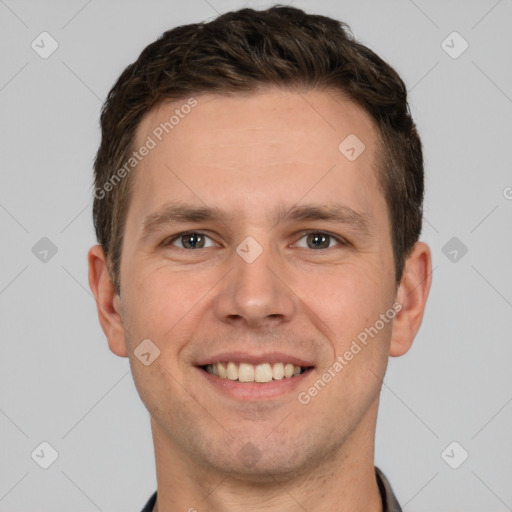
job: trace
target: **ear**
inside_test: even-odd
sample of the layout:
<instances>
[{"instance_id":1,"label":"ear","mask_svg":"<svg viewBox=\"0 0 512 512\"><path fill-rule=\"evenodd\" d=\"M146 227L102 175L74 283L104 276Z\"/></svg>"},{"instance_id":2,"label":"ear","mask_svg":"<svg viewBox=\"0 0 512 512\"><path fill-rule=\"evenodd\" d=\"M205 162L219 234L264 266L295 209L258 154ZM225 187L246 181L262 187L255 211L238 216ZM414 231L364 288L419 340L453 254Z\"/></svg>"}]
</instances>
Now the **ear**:
<instances>
[{"instance_id":1,"label":"ear","mask_svg":"<svg viewBox=\"0 0 512 512\"><path fill-rule=\"evenodd\" d=\"M121 357L128 357L127 351L122 318L121 305L120 297L115 293L115 289L108 272L107 259L101 245L95 245L88 251L89 285L95 297L99 320L102 328L107 338L110 350L115 354Z\"/></svg>"},{"instance_id":2,"label":"ear","mask_svg":"<svg viewBox=\"0 0 512 512\"><path fill-rule=\"evenodd\" d=\"M404 270L397 294L397 302L401 305L401 309L396 315L393 321L393 327L389 355L393 357L401 356L409 350L421 324L432 280L431 259L431 253L427 244L418 241L414 246L404 265Z\"/></svg>"}]
</instances>

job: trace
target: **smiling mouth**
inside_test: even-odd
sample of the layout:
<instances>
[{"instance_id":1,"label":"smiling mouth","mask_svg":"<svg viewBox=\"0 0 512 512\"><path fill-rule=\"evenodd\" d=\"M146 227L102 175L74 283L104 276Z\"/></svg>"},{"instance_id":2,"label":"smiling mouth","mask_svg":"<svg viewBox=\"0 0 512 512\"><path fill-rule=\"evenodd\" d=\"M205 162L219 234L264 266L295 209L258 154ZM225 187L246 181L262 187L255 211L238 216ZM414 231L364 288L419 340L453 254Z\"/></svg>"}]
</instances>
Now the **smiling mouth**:
<instances>
[{"instance_id":1,"label":"smiling mouth","mask_svg":"<svg viewBox=\"0 0 512 512\"><path fill-rule=\"evenodd\" d=\"M290 363L264 363L256 365L245 363L237 363L230 361L228 362L222 362L200 366L200 368L210 374L222 379L246 383L256 382L263 383L285 379L290 379L314 369L312 366L297 366Z\"/></svg>"}]
</instances>

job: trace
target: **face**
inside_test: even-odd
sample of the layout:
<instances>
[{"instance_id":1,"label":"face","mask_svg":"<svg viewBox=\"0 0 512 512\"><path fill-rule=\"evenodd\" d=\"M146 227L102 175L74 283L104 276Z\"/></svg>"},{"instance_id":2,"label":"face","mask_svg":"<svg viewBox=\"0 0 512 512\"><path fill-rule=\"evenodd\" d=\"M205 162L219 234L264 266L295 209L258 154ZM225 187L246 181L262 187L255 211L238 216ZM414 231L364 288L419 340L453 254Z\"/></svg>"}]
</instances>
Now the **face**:
<instances>
[{"instance_id":1,"label":"face","mask_svg":"<svg viewBox=\"0 0 512 512\"><path fill-rule=\"evenodd\" d=\"M149 135L156 144L139 163L134 174L133 194L127 214L120 275L123 334L116 351L128 353L137 390L152 417L155 440L192 464L249 478L297 474L341 452L353 436L371 436L392 335L393 304L397 298L389 216L375 168L377 131L369 115L354 104L325 92L312 91L301 93L271 89L254 95L229 97L209 95L196 96L197 106L182 110L186 100L158 106L138 126L134 147L145 145ZM140 343L148 339L161 353L146 367L134 354ZM179 109L183 115L168 133L155 130ZM281 377L288 363L288 370L299 375Z\"/></svg>"}]
</instances>

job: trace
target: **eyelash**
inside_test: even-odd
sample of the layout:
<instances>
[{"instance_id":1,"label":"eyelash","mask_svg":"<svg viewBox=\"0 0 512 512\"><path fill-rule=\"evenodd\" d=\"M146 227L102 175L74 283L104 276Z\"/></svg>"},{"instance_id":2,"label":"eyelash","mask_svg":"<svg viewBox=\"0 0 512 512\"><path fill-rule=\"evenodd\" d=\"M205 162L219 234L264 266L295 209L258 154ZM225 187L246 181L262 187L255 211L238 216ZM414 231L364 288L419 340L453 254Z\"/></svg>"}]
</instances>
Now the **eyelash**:
<instances>
[{"instance_id":1,"label":"eyelash","mask_svg":"<svg viewBox=\"0 0 512 512\"><path fill-rule=\"evenodd\" d=\"M319 234L324 235L333 239L337 241L340 246L349 246L350 244L347 240L339 236L330 233L325 231L313 230L307 230L303 232L299 240L311 234ZM207 234L201 231L189 231L185 232L179 233L167 239L162 242L161 246L166 247L171 245L177 240L185 236L194 234L204 236L211 239ZM200 249L190 249L179 247L175 247L182 250L194 251ZM332 249L334 247L324 248L316 249L316 251L324 251L328 249Z\"/></svg>"}]
</instances>

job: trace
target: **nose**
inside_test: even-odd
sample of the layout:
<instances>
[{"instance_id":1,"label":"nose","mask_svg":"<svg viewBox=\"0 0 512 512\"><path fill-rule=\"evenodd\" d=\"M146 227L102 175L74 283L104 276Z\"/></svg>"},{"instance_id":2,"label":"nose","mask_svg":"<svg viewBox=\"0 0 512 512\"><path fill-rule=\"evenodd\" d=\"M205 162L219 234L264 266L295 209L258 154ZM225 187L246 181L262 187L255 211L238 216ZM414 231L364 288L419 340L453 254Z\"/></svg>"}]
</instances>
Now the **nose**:
<instances>
[{"instance_id":1,"label":"nose","mask_svg":"<svg viewBox=\"0 0 512 512\"><path fill-rule=\"evenodd\" d=\"M253 261L250 257L246 258L242 252L233 252L230 263L232 269L221 283L214 304L215 313L221 321L235 325L255 328L289 322L297 309L298 299L290 287L290 278L286 275L283 264L279 259L278 255L272 253L270 249L263 249L262 253Z\"/></svg>"}]
</instances>

